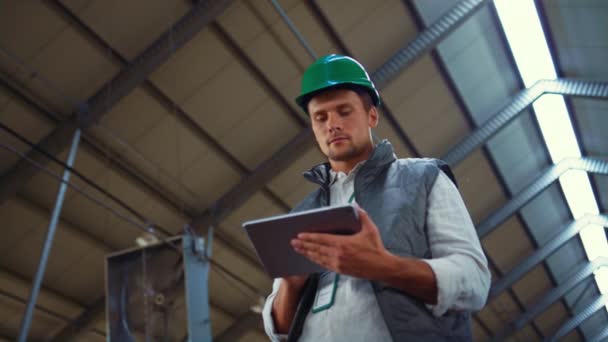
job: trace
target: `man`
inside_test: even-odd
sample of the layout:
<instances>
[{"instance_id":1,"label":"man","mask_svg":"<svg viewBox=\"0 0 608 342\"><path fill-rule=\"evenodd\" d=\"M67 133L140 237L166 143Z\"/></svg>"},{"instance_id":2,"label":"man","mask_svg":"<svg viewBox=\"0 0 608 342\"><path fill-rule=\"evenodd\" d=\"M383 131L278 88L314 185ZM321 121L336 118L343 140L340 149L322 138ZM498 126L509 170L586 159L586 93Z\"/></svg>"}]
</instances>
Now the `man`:
<instances>
[{"instance_id":1,"label":"man","mask_svg":"<svg viewBox=\"0 0 608 342\"><path fill-rule=\"evenodd\" d=\"M447 165L437 160L425 159L397 159L388 140L374 146L370 130L378 125L380 96L364 68L352 58L339 55L329 55L319 59L305 71L302 82L302 94L295 100L309 116L318 146L328 159L328 163L318 165L304 175L321 187L307 196L293 211L299 211L330 205L338 205L354 202L358 203L362 228L359 233L349 236L326 234L300 234L291 242L294 250L330 271L319 274L276 279L263 311L266 332L273 341L472 341L470 312L484 306L490 284L490 273L475 230Z\"/></svg>"}]
</instances>

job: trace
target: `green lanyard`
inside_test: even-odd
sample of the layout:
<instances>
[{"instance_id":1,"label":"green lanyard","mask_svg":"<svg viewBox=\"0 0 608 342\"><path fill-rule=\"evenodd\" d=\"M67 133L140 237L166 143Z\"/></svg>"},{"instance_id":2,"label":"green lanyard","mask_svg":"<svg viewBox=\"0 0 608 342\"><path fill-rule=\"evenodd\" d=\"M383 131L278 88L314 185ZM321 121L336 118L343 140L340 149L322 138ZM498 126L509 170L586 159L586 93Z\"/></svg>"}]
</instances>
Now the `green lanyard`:
<instances>
[{"instance_id":1,"label":"green lanyard","mask_svg":"<svg viewBox=\"0 0 608 342\"><path fill-rule=\"evenodd\" d=\"M333 272L323 272L320 276L317 292L314 300L312 309L312 313L317 313L329 309L334 303L340 275L336 273L332 280L330 276ZM354 190L347 203L352 203L355 198L355 193Z\"/></svg>"}]
</instances>

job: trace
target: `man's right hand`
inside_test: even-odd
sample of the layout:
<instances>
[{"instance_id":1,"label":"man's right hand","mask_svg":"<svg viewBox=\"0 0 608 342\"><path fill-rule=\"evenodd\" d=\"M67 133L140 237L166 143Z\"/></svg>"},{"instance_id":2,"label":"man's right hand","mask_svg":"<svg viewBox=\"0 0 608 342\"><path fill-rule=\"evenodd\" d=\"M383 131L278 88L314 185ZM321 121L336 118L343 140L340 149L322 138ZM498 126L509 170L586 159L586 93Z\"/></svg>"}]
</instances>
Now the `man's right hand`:
<instances>
[{"instance_id":1,"label":"man's right hand","mask_svg":"<svg viewBox=\"0 0 608 342\"><path fill-rule=\"evenodd\" d=\"M288 332L296 312L302 290L309 276L305 275L303 276L291 276L282 278L280 287L274 300L272 308L272 313L276 332L280 334L287 334Z\"/></svg>"}]
</instances>

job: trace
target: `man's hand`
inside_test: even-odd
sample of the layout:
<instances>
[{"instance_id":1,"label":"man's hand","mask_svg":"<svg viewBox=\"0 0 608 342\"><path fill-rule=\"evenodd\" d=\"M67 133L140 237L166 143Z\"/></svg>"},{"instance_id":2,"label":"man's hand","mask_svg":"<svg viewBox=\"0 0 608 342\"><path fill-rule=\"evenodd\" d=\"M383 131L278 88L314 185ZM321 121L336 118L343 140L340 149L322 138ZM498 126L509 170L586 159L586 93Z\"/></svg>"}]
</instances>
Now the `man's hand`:
<instances>
[{"instance_id":1,"label":"man's hand","mask_svg":"<svg viewBox=\"0 0 608 342\"><path fill-rule=\"evenodd\" d=\"M300 233L297 238L291 241L294 250L327 269L339 273L361 278L380 280L386 271L387 262L391 256L384 246L378 228L363 209L358 208L361 225L361 231L350 236L320 233Z\"/></svg>"},{"instance_id":2,"label":"man's hand","mask_svg":"<svg viewBox=\"0 0 608 342\"><path fill-rule=\"evenodd\" d=\"M392 255L383 245L379 231L377 227L364 210L358 208L361 222L361 231L351 236L317 233L301 233L291 242L294 250L327 269L338 273L366 279L380 281L415 297L429 304L437 304L437 286L435 274L427 263L419 259Z\"/></svg>"}]
</instances>

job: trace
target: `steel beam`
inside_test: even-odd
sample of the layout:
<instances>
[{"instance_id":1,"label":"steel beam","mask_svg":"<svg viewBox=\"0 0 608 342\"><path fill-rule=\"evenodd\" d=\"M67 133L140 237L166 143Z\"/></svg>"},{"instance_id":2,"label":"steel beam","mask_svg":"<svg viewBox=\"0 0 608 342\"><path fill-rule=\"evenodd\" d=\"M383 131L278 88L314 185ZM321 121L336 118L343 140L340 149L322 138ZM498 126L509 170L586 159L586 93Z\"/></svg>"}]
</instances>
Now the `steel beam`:
<instances>
[{"instance_id":1,"label":"steel beam","mask_svg":"<svg viewBox=\"0 0 608 342\"><path fill-rule=\"evenodd\" d=\"M456 165L466 158L472 152L484 144L498 132L516 118L527 108L534 103L537 99L546 94L555 94L567 96L584 97L603 99L608 99L608 82L598 82L575 80L562 78L554 80L539 80L531 87L523 90L516 94L509 103L473 132L450 149L442 158L445 161L452 166Z\"/></svg>"},{"instance_id":2,"label":"steel beam","mask_svg":"<svg viewBox=\"0 0 608 342\"><path fill-rule=\"evenodd\" d=\"M159 88L149 80L145 80L142 84L142 89L159 102L165 109L172 114L194 135L201 140L223 160L241 172L246 173L250 171L247 167L227 150L189 115L181 106L171 99ZM303 118L297 114L281 96L278 91L240 49L236 43L221 29L217 23L213 22L209 26L226 44L232 52L254 76L282 107L298 125L302 127L306 125ZM103 49L109 51L111 55L117 62L125 67L129 65L128 60L112 47L65 5L59 0L43 2L72 24ZM289 207L277 196L268 189L263 189L264 193L278 206L287 211ZM177 198L176 194L168 194L169 198ZM169 193L168 189L162 189L162 194ZM172 200L172 204L181 202L178 200ZM161 188L156 185L155 189ZM178 211L183 208L177 207Z\"/></svg>"},{"instance_id":3,"label":"steel beam","mask_svg":"<svg viewBox=\"0 0 608 342\"><path fill-rule=\"evenodd\" d=\"M259 325L262 319L260 314L249 310L244 314L240 316L227 328L218 335L218 336L213 339L218 342L225 342L238 341L249 331L253 329Z\"/></svg>"},{"instance_id":4,"label":"steel beam","mask_svg":"<svg viewBox=\"0 0 608 342\"><path fill-rule=\"evenodd\" d=\"M112 148L97 141L84 133L83 138L83 148L102 161L106 163L129 180L140 186L149 193L176 210L186 215L190 218L194 217L199 213L195 209L183 204L181 200L152 178L148 177L136 167L120 157ZM55 119L57 115L47 110L24 94L12 85L0 79L0 85L4 87L9 93L26 105L30 106L44 116L41 116L55 125L58 121ZM244 245L230 239L221 231L216 234L216 238L224 243L235 253L254 266L258 266L258 261L256 257L248 252ZM85 177L82 179L96 190L121 206L125 207L131 214L141 220L145 219L141 214L137 212L127 204L75 170L74 173L81 177ZM19 140L25 137L16 136ZM160 229L162 232L167 230Z\"/></svg>"},{"instance_id":5,"label":"steel beam","mask_svg":"<svg viewBox=\"0 0 608 342\"><path fill-rule=\"evenodd\" d=\"M184 17L163 34L149 47L133 61L129 67L124 69L117 75L102 87L65 121L58 126L41 141L38 146L42 149L54 155L58 155L68 146L72 136L78 127L85 130L97 121L125 96L142 83L145 79L171 56L173 52L183 46L227 7L231 0L213 1L199 1ZM14 194L39 171L26 160L21 160L0 178L0 204ZM33 149L28 152L28 157L41 164L45 164L49 161L44 155Z\"/></svg>"},{"instance_id":6,"label":"steel beam","mask_svg":"<svg viewBox=\"0 0 608 342\"><path fill-rule=\"evenodd\" d=\"M504 291L510 287L524 276L529 271L548 257L574 237L583 229L588 225L593 224L608 227L608 215L596 215L588 214L581 218L569 223L550 241L541 248L537 250L514 268L507 274L498 280L491 288L488 298L489 301L498 296Z\"/></svg>"},{"instance_id":7,"label":"steel beam","mask_svg":"<svg viewBox=\"0 0 608 342\"><path fill-rule=\"evenodd\" d=\"M592 337L589 341L590 342L601 342L608 338L608 327L605 327L596 335Z\"/></svg>"},{"instance_id":8,"label":"steel beam","mask_svg":"<svg viewBox=\"0 0 608 342\"><path fill-rule=\"evenodd\" d=\"M462 0L420 33L408 45L401 49L378 69L373 73L372 78L376 86L382 88L398 75L402 71L418 59L418 57L423 55L430 51L446 37L480 9L490 1L484 0Z\"/></svg>"},{"instance_id":9,"label":"steel beam","mask_svg":"<svg viewBox=\"0 0 608 342\"><path fill-rule=\"evenodd\" d=\"M492 339L496 341L503 341L512 333L521 329L536 317L545 311L551 305L561 298L573 288L592 275L595 270L601 267L608 267L608 258L604 257L599 257L588 263L572 276L559 286L550 291L533 305L529 310L521 314L518 318L508 324Z\"/></svg>"},{"instance_id":10,"label":"steel beam","mask_svg":"<svg viewBox=\"0 0 608 342\"><path fill-rule=\"evenodd\" d=\"M608 295L601 295L589 305L582 311L570 319L565 323L549 338L544 341L555 342L565 336L577 327L594 314L601 309L605 308L608 303Z\"/></svg>"},{"instance_id":11,"label":"steel beam","mask_svg":"<svg viewBox=\"0 0 608 342\"><path fill-rule=\"evenodd\" d=\"M485 218L477 227L477 231L480 238L484 237L496 229L502 223L550 186L564 173L569 170L580 170L595 174L608 174L608 161L600 159L582 157L584 158L567 158L552 166L547 169L534 181L526 187L523 191L516 195L503 206Z\"/></svg>"},{"instance_id":12,"label":"steel beam","mask_svg":"<svg viewBox=\"0 0 608 342\"><path fill-rule=\"evenodd\" d=\"M207 210L192 221L191 225L199 230L220 221L245 202L254 194L261 189L273 178L277 175L277 170L283 170L296 160L305 151L314 146L313 134L309 126L291 140L281 149L268 159L264 161L254 170L218 200ZM374 72L370 76L378 88L382 88L399 73L441 42L444 38L478 10L488 0L463 0L421 33Z\"/></svg>"}]
</instances>

